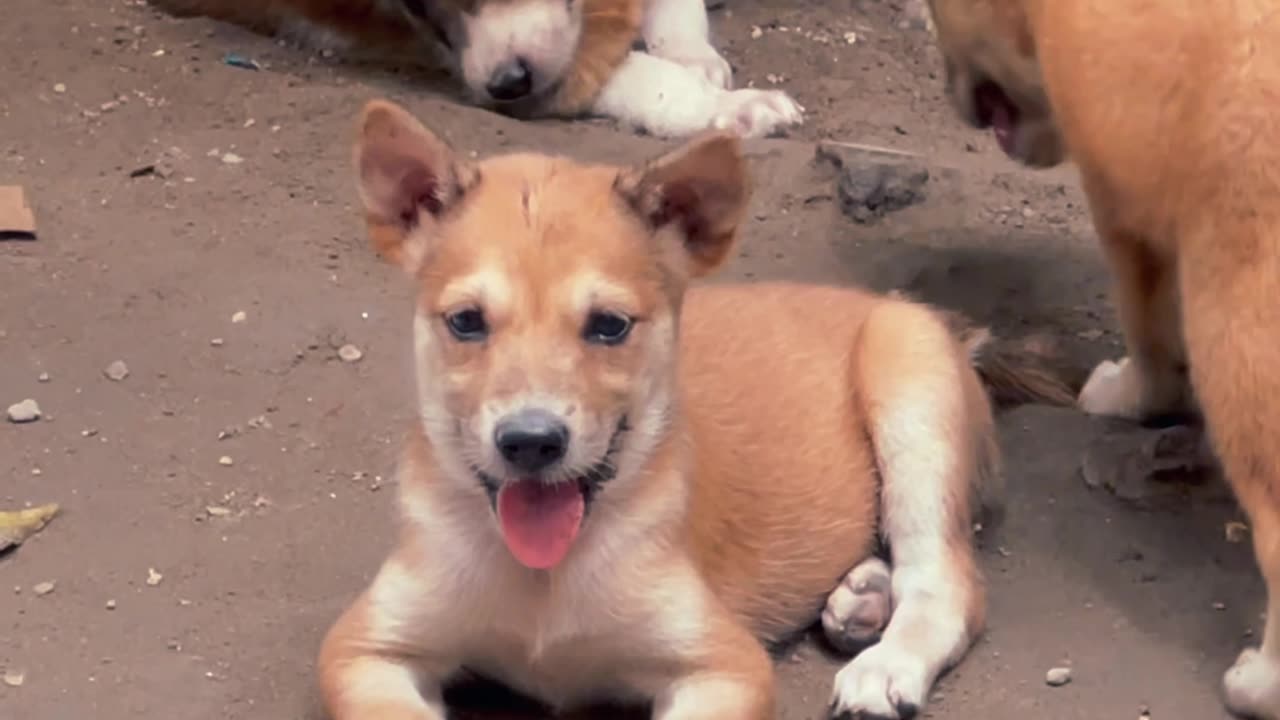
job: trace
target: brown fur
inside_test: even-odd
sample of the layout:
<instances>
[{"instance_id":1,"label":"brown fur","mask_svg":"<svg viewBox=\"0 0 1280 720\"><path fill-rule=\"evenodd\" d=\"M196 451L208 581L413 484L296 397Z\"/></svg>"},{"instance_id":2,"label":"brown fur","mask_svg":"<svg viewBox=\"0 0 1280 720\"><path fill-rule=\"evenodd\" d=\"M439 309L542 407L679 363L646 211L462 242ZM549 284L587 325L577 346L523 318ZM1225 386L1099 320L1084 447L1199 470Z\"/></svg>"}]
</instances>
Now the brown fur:
<instances>
[{"instance_id":1,"label":"brown fur","mask_svg":"<svg viewBox=\"0 0 1280 720\"><path fill-rule=\"evenodd\" d=\"M972 548L972 524L980 502L999 484L999 459L989 401L968 352L942 315L922 305L856 290L777 283L687 287L727 261L747 206L750 179L736 139L728 134L708 134L655 161L629 170L536 155L508 155L468 164L399 107L376 101L362 115L355 162L374 245L416 280L420 423L412 433L400 474L405 522L400 544L372 585L331 629L318 662L323 696L335 720L442 718L439 688L463 663L559 706L605 695L655 701L654 718L767 720L774 712L771 664L762 646L812 624L852 569L872 556L878 532L894 547L896 563L927 562L915 570L938 580L921 588L904 578L879 644L841 671L834 706L858 712L879 652L928 656L923 687L890 689L873 700L907 714L919 709L937 672L960 659L985 623L981 576ZM602 488L569 557L550 572L518 567L497 537L481 485L457 458L485 467L486 414L530 399L563 404L576 443L597 444L624 416L631 419L615 478ZM581 339L587 310L604 306L637 318L631 337L614 347L592 346ZM461 307L481 307L491 329L483 342L454 341L441 319ZM1056 398L1063 389L1038 379L1019 385Z\"/></svg>"},{"instance_id":2,"label":"brown fur","mask_svg":"<svg viewBox=\"0 0 1280 720\"><path fill-rule=\"evenodd\" d=\"M443 59L454 67L459 61L456 53L438 45L436 28L430 22L416 21L396 6L397 0L149 0L153 5L179 17L203 16L239 25L265 35L287 34L297 19L354 43L362 51L398 59L410 59L431 64ZM646 0L575 0L582 3L582 30L570 69L552 93L497 108L517 117L573 117L587 113L596 97L640 37L641 16ZM484 2L499 3L511 0L422 0L433 16L437 28L456 22L460 12L471 12Z\"/></svg>"},{"instance_id":3,"label":"brown fur","mask_svg":"<svg viewBox=\"0 0 1280 720\"><path fill-rule=\"evenodd\" d=\"M1280 717L1280 450L1272 437L1280 421L1280 223L1280 120L1274 111L1280 91L1280 16L1274 3L1257 0L1205 3L1138 0L932 0L939 44L947 61L949 91L962 115L975 119L972 85L983 78L995 81L1017 102L1025 123L1015 157L1031 166L1051 166L1069 157L1077 164L1115 284L1115 298L1129 349L1126 366L1101 365L1079 396L1086 410L1141 419L1201 410L1227 477L1252 521L1255 551L1268 587L1268 620L1260 651L1246 651L1225 679L1227 705L1238 713L1272 719Z\"/></svg>"}]
</instances>

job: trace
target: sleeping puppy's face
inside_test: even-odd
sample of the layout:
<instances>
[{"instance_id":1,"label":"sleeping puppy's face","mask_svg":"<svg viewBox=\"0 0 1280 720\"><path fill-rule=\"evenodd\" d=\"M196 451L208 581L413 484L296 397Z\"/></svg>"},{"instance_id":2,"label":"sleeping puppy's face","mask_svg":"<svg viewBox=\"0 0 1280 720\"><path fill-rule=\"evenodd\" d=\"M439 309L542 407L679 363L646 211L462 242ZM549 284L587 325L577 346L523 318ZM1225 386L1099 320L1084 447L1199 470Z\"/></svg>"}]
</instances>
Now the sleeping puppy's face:
<instances>
[{"instance_id":1,"label":"sleeping puppy's face","mask_svg":"<svg viewBox=\"0 0 1280 720\"><path fill-rule=\"evenodd\" d=\"M582 31L582 0L396 0L412 23L431 30L452 53L468 92L478 104L504 109L534 106L542 99L552 94L570 70Z\"/></svg>"},{"instance_id":2,"label":"sleeping puppy's face","mask_svg":"<svg viewBox=\"0 0 1280 720\"><path fill-rule=\"evenodd\" d=\"M960 116L975 129L991 128L1001 149L1012 158L1027 166L1043 168L1059 164L1065 159L1065 148L1044 88L1032 32L1020 0L930 0L929 4L939 48L945 63L946 92Z\"/></svg>"}]
</instances>

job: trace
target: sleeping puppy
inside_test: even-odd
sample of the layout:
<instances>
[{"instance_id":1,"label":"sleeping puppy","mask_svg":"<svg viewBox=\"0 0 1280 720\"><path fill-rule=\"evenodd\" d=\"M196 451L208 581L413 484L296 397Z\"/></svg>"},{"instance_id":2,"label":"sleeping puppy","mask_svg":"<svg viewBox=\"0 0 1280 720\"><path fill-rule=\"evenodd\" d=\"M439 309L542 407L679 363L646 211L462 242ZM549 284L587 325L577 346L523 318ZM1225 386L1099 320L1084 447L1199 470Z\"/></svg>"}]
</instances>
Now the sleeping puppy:
<instances>
[{"instance_id":1,"label":"sleeping puppy","mask_svg":"<svg viewBox=\"0 0 1280 720\"><path fill-rule=\"evenodd\" d=\"M1251 521L1255 555L1267 584L1267 618L1260 649L1245 649L1224 679L1226 705L1238 714L1269 720L1280 718L1280 446L1273 435L1280 426L1280 120L1274 109L1280 93L1280 14L1275 3L1258 0L1194 3L1177 0L931 0L936 36L945 59L948 92L960 115L977 128L991 128L1004 152L1030 167L1049 167L1071 158L1078 167L1115 285L1115 297L1128 348L1127 358L1100 363L1078 396L1080 408L1092 413L1155 423L1202 414L1222 468Z\"/></svg>"},{"instance_id":2,"label":"sleeping puppy","mask_svg":"<svg viewBox=\"0 0 1280 720\"><path fill-rule=\"evenodd\" d=\"M633 167L590 165L559 157L518 153L469 162L397 105L370 103L361 117L354 161L372 243L414 280L417 414L400 467L401 541L369 586L329 631L318 663L323 700L334 720L444 720L441 688L466 669L562 708L600 700L651 702L655 720L771 720L775 709L772 665L765 647L820 622L835 647L859 654L836 675L830 710L835 717L894 720L917 716L939 674L962 658L984 627L985 592L972 541L979 509L997 504L1001 479L988 388L1000 397L1072 402L1072 392L973 328L920 304L852 289L777 283L689 287L728 260L749 201L749 176L736 135L709 133L656 160ZM885 542L891 562L873 553Z\"/></svg>"},{"instance_id":3,"label":"sleeping puppy","mask_svg":"<svg viewBox=\"0 0 1280 720\"><path fill-rule=\"evenodd\" d=\"M202 15L246 26L260 32L287 37L314 47L370 51L446 65L461 77L468 97L476 104L519 118L597 116L611 117L640 131L659 136L684 136L709 128L727 129L748 137L773 135L802 122L802 107L780 90L732 89L731 67L709 43L707 12L702 0L150 0L152 4L178 16Z\"/></svg>"}]
</instances>

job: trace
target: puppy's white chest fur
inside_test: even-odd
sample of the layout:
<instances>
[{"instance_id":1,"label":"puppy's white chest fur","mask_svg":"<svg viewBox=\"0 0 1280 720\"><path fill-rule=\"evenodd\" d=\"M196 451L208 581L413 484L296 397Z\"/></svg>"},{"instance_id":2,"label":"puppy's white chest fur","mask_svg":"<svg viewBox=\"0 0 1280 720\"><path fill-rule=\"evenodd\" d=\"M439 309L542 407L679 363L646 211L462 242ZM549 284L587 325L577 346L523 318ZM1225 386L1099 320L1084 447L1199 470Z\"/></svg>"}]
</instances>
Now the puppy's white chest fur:
<instances>
[{"instance_id":1,"label":"puppy's white chest fur","mask_svg":"<svg viewBox=\"0 0 1280 720\"><path fill-rule=\"evenodd\" d=\"M474 516L468 523L429 512L431 523L419 514L423 555L432 561L424 566L387 565L377 583L374 603L394 634L405 633L407 623L433 654L462 659L463 666L553 705L562 706L598 699L652 698L670 680L672 656L695 652L702 642L710 593L691 564L663 546L643 547L645 541L600 521L584 528L573 554L555 571L535 571L517 564L491 528ZM393 615L397 610L416 608L412 617Z\"/></svg>"}]
</instances>

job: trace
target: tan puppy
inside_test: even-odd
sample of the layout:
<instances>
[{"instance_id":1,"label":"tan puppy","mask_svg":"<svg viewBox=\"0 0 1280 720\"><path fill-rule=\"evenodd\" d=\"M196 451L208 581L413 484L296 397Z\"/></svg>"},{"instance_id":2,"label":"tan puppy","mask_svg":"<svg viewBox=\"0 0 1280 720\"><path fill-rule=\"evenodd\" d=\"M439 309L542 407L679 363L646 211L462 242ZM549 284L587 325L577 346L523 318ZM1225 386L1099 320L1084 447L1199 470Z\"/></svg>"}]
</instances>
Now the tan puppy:
<instances>
[{"instance_id":1,"label":"tan puppy","mask_svg":"<svg viewBox=\"0 0 1280 720\"><path fill-rule=\"evenodd\" d=\"M317 48L344 50L357 48L444 64L461 77L471 102L517 117L572 117L591 114L613 118L644 132L659 136L682 136L709 128L729 129L745 136L767 136L802 122L802 108L781 90L732 89L731 67L709 42L705 0L149 0L154 5L180 16L202 15L246 26L260 32L287 37ZM642 42L647 51L633 49Z\"/></svg>"},{"instance_id":2,"label":"tan puppy","mask_svg":"<svg viewBox=\"0 0 1280 720\"><path fill-rule=\"evenodd\" d=\"M971 542L979 501L998 490L998 454L988 399L965 349L982 350L982 332L959 341L942 316L920 305L852 290L779 284L685 288L728 258L749 197L747 169L734 135L711 134L640 168L617 168L529 154L467 162L398 106L373 101L362 115L354 162L373 242L418 282L414 337L421 422L412 431L400 473L403 531L399 547L326 638L319 664L324 699L335 720L441 720L441 686L466 667L560 707L603 698L652 701L659 720L764 720L774 713L772 667L764 647L820 620L837 647L866 649L836 676L832 710L859 718L908 718L920 711L938 674L961 658L984 625L984 594ZM989 365L978 352L984 377L1027 398L1074 398L1047 376ZM873 555L878 533L891 549L892 567Z\"/></svg>"},{"instance_id":3,"label":"tan puppy","mask_svg":"<svg viewBox=\"0 0 1280 720\"><path fill-rule=\"evenodd\" d=\"M1235 712L1267 719L1280 718L1280 446L1273 435L1280 426L1280 115L1280 15L1274 2L1258 0L1194 3L1177 0L933 0L931 4L952 98L960 113L977 127L992 126L1003 148L1016 160L1042 168L1071 157L1078 165L1116 285L1116 299L1128 346L1127 358L1098 366L1079 396L1080 406L1092 413L1142 419L1195 412L1197 399L1225 472L1252 521L1255 552L1268 586L1267 622L1260 650L1246 650L1225 677L1226 703Z\"/></svg>"}]
</instances>

